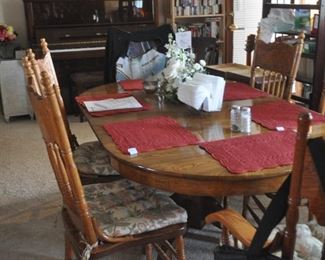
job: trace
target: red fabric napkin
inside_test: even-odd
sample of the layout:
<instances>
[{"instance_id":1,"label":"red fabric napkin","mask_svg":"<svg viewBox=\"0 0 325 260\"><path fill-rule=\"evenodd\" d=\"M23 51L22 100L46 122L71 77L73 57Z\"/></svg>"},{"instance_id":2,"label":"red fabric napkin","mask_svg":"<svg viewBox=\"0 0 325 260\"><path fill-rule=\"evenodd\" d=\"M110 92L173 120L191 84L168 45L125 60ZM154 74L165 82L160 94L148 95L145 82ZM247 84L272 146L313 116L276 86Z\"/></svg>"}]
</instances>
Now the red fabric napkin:
<instances>
[{"instance_id":1,"label":"red fabric napkin","mask_svg":"<svg viewBox=\"0 0 325 260\"><path fill-rule=\"evenodd\" d=\"M142 90L144 87L144 81L142 80L121 80L123 81L119 81L118 83L125 91L136 90Z\"/></svg>"},{"instance_id":2,"label":"red fabric napkin","mask_svg":"<svg viewBox=\"0 0 325 260\"><path fill-rule=\"evenodd\" d=\"M268 94L262 91L256 89L246 84L242 83L235 82L233 83L226 83L224 94L224 101L243 100L248 99L252 99L269 96L268 95Z\"/></svg>"},{"instance_id":3,"label":"red fabric napkin","mask_svg":"<svg viewBox=\"0 0 325 260\"><path fill-rule=\"evenodd\" d=\"M278 127L283 127L286 129L297 129L297 119L299 114L304 111L307 111L311 113L313 117L312 124L325 123L325 117L318 113L307 109L301 106L293 104L282 100L271 102L261 104L257 104L252 107L252 120L258 123L267 128L271 129L275 129Z\"/></svg>"},{"instance_id":4,"label":"red fabric napkin","mask_svg":"<svg viewBox=\"0 0 325 260\"><path fill-rule=\"evenodd\" d=\"M273 168L279 166L289 165L293 163L294 148L295 142L295 133L291 131L286 131L282 132L269 132L267 133L249 136L245 136L200 144L201 147L211 154L212 157L217 160L232 173L237 174L254 171L266 168Z\"/></svg>"},{"instance_id":5,"label":"red fabric napkin","mask_svg":"<svg viewBox=\"0 0 325 260\"><path fill-rule=\"evenodd\" d=\"M112 138L115 143L123 153L128 154L128 148L136 148L138 152L144 152L175 147L185 146L192 144L196 144L199 142L198 138L189 131L181 126L177 121L169 117L161 116L153 117L140 120L124 122L111 123L104 125L104 127L108 134L112 136Z\"/></svg>"},{"instance_id":6,"label":"red fabric napkin","mask_svg":"<svg viewBox=\"0 0 325 260\"><path fill-rule=\"evenodd\" d=\"M141 108L137 108L121 109L111 110L96 112L90 112L88 111L89 114L96 117L113 115L115 114L131 112L135 112L147 110L149 110L153 107L149 104L141 101L137 99L138 101L142 106ZM102 100L110 98L123 98L131 96L129 93L115 93L113 94L108 94L92 96L79 96L75 97L75 100L80 104L84 106L84 101L91 101Z\"/></svg>"}]
</instances>

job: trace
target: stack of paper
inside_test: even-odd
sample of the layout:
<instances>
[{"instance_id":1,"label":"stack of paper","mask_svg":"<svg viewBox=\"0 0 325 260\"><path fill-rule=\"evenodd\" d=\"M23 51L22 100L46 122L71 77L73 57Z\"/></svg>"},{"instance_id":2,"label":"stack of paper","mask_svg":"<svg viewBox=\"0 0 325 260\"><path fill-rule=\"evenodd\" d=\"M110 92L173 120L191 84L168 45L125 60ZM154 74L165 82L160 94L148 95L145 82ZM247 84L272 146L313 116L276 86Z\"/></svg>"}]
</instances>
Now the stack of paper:
<instances>
[{"instance_id":1,"label":"stack of paper","mask_svg":"<svg viewBox=\"0 0 325 260\"><path fill-rule=\"evenodd\" d=\"M84 101L84 103L86 107L89 112L97 112L110 110L125 109L136 108L140 108L143 106L132 96L130 97L121 98L115 99L111 98L102 100L92 101Z\"/></svg>"},{"instance_id":2,"label":"stack of paper","mask_svg":"<svg viewBox=\"0 0 325 260\"><path fill-rule=\"evenodd\" d=\"M223 78L215 76L200 73L196 73L191 81L190 79L184 83L180 84L178 91L178 99L184 103L196 109L202 109L207 112L218 111L222 110L223 97L224 93L225 81Z\"/></svg>"}]
</instances>

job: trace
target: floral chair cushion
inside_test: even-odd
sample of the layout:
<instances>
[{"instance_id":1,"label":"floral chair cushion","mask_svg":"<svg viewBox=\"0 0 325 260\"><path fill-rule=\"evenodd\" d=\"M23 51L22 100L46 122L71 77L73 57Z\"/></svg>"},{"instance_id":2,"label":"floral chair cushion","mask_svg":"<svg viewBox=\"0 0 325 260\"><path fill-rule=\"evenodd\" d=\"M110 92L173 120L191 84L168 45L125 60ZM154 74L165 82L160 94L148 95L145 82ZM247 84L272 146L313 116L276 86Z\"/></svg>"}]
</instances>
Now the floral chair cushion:
<instances>
[{"instance_id":1,"label":"floral chair cushion","mask_svg":"<svg viewBox=\"0 0 325 260\"><path fill-rule=\"evenodd\" d=\"M174 201L167 196L156 192L156 190L136 183L126 179L122 179L113 182L96 184L85 186L85 196L92 215L105 235L111 237L118 237L139 234L155 230L175 224L187 222L187 214L185 210L177 205Z\"/></svg>"},{"instance_id":2,"label":"floral chair cushion","mask_svg":"<svg viewBox=\"0 0 325 260\"><path fill-rule=\"evenodd\" d=\"M109 155L102 145L97 141L89 142L81 144L74 152L73 155L78 171L81 173L92 175L101 175L105 176L114 175L118 175L120 174L111 167Z\"/></svg>"}]
</instances>

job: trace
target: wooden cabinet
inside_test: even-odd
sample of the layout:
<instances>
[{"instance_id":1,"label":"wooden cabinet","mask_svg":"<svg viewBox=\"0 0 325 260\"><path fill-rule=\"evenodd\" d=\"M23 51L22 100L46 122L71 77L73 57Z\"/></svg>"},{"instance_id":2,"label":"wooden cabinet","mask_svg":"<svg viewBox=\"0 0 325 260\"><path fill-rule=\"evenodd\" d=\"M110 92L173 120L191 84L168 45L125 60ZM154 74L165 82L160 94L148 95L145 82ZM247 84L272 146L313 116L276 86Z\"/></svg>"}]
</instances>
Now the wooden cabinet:
<instances>
[{"instance_id":1,"label":"wooden cabinet","mask_svg":"<svg viewBox=\"0 0 325 260\"><path fill-rule=\"evenodd\" d=\"M180 28L184 28L192 31L193 37L210 37L215 38L219 48L219 63L231 62L232 56L232 42L231 31L229 30L229 26L232 15L232 1L226 0L169 0L169 4L167 8L167 22L173 25L174 30L176 31Z\"/></svg>"},{"instance_id":2,"label":"wooden cabinet","mask_svg":"<svg viewBox=\"0 0 325 260\"><path fill-rule=\"evenodd\" d=\"M316 20L318 30L311 34L311 30L306 29L306 37L305 41L307 44L311 42L315 43L314 53L303 53L301 63L308 62L307 58L312 66L306 65L303 70L311 70L310 76L304 71L298 71L297 80L307 85L311 84L311 94L308 98L304 98L293 96L293 98L308 104L313 110L319 110L321 97L324 86L324 76L325 54L325 0L317 1L289 0L291 1L279 0L263 0L263 17L267 17L271 9L275 8L294 9L297 14L297 10L307 10L311 15L310 19L313 19L313 13L318 14L318 24ZM278 32L285 35L299 33L294 31L287 32Z\"/></svg>"},{"instance_id":3,"label":"wooden cabinet","mask_svg":"<svg viewBox=\"0 0 325 260\"><path fill-rule=\"evenodd\" d=\"M53 59L66 109L70 113L74 112L74 101L72 91L71 74L80 72L85 73L96 71L104 71L105 48L108 28L115 26L128 31L135 30L139 30L145 27L152 27L158 18L156 16L154 3L163 2L162 0L23 0L25 9L26 21L29 43L36 53L40 52L39 47L39 42L40 38L46 38Z\"/></svg>"},{"instance_id":4,"label":"wooden cabinet","mask_svg":"<svg viewBox=\"0 0 325 260\"><path fill-rule=\"evenodd\" d=\"M1 94L3 109L4 117L7 122L9 122L10 117L16 116L27 115L33 116L33 112L31 106L30 106L26 87L26 83L22 66L20 60L0 60L0 80Z\"/></svg>"}]
</instances>

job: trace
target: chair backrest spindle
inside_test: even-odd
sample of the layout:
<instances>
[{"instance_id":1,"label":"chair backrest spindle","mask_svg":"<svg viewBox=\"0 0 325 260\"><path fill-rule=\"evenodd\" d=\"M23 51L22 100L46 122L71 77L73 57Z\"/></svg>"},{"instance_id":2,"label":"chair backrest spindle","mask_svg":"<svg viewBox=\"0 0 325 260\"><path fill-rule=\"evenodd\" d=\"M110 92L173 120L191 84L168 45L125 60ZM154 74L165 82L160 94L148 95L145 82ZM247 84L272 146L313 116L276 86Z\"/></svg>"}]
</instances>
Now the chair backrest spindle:
<instances>
[{"instance_id":1,"label":"chair backrest spindle","mask_svg":"<svg viewBox=\"0 0 325 260\"><path fill-rule=\"evenodd\" d=\"M69 213L75 215L70 219L74 220L75 225L83 230L86 241L90 244L94 244L97 240L96 234L93 225L84 196L84 193L76 166L74 162L72 152L65 125L56 95L52 82L47 72L41 72L42 85L44 86L44 93L38 93L35 89L35 84L37 84L33 75L34 72L28 59L24 59L24 65L26 69L28 82L28 91L32 105L34 109L47 149L51 164L55 174L60 190L62 194L64 203Z\"/></svg>"},{"instance_id":2,"label":"chair backrest spindle","mask_svg":"<svg viewBox=\"0 0 325 260\"><path fill-rule=\"evenodd\" d=\"M41 71L39 67L36 58L35 60L35 55L32 50L33 49L27 49L26 51L26 55L31 63L31 66L34 71L34 75L36 80L34 84L37 89L37 90L40 94L44 93L44 89L41 83L41 74L40 76Z\"/></svg>"},{"instance_id":3,"label":"chair backrest spindle","mask_svg":"<svg viewBox=\"0 0 325 260\"><path fill-rule=\"evenodd\" d=\"M254 51L255 47L255 40L256 36L253 34L251 34L247 36L245 48L246 54L246 65L251 66L252 60L252 52Z\"/></svg>"},{"instance_id":4,"label":"chair backrest spindle","mask_svg":"<svg viewBox=\"0 0 325 260\"><path fill-rule=\"evenodd\" d=\"M251 82L251 86L255 88L258 88L267 93L271 95L282 99L284 97L286 86L287 81L287 77L278 72L276 72L268 70L264 70L259 67L255 67ZM262 79L260 79L260 75L262 75Z\"/></svg>"},{"instance_id":5,"label":"chair backrest spindle","mask_svg":"<svg viewBox=\"0 0 325 260\"><path fill-rule=\"evenodd\" d=\"M325 115L325 89L324 87L322 94L320 108L320 113L324 115Z\"/></svg>"},{"instance_id":6,"label":"chair backrest spindle","mask_svg":"<svg viewBox=\"0 0 325 260\"><path fill-rule=\"evenodd\" d=\"M50 50L48 48L48 44L45 39L46 38L42 38L40 39L40 43L42 51L42 52L44 56L48 53L50 53Z\"/></svg>"}]
</instances>

